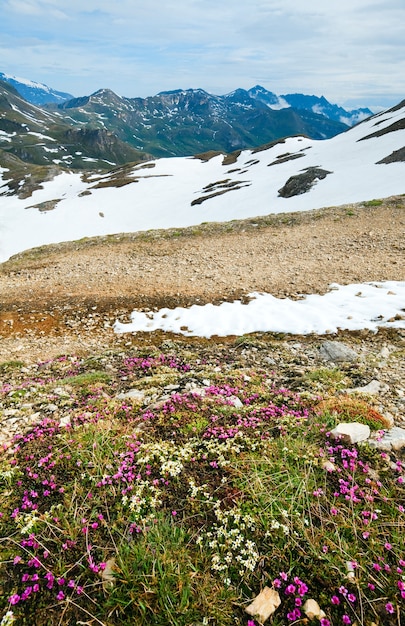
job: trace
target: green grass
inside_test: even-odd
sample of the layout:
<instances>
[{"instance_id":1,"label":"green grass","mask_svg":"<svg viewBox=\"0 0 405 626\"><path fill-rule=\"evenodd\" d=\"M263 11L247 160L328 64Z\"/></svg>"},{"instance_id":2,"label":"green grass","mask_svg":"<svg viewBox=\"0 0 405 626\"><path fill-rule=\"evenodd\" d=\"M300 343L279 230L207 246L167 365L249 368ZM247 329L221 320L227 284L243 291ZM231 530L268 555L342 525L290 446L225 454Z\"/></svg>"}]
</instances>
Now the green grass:
<instances>
[{"instance_id":1,"label":"green grass","mask_svg":"<svg viewBox=\"0 0 405 626\"><path fill-rule=\"evenodd\" d=\"M93 372L88 372L81 374L66 377L61 380L61 384L65 384L80 387L84 387L92 385L99 383L104 383L108 382L111 378L109 374L103 371L97 371Z\"/></svg>"},{"instance_id":2,"label":"green grass","mask_svg":"<svg viewBox=\"0 0 405 626\"><path fill-rule=\"evenodd\" d=\"M383 201L379 199L372 199L374 200L370 200L363 203L365 207L377 207L382 205L383 203Z\"/></svg>"},{"instance_id":3,"label":"green grass","mask_svg":"<svg viewBox=\"0 0 405 626\"><path fill-rule=\"evenodd\" d=\"M331 391L339 389L344 388L347 382L347 375L338 368L329 368L323 367L311 371L306 374L306 380L312 383L319 383L323 388L327 387L328 391Z\"/></svg>"},{"instance_id":4,"label":"green grass","mask_svg":"<svg viewBox=\"0 0 405 626\"><path fill-rule=\"evenodd\" d=\"M24 362L17 360L9 360L11 361L7 361L0 363L0 372L5 374L8 370L9 371L17 369L21 369L25 364Z\"/></svg>"}]
</instances>

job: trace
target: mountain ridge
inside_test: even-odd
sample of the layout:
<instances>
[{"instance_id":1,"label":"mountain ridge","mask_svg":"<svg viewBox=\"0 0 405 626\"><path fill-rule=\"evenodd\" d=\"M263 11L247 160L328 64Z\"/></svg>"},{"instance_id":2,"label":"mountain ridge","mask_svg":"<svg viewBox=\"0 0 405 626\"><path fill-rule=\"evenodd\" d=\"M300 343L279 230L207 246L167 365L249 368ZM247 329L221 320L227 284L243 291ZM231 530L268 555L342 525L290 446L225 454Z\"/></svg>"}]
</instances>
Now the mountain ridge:
<instances>
[{"instance_id":1,"label":"mountain ridge","mask_svg":"<svg viewBox=\"0 0 405 626\"><path fill-rule=\"evenodd\" d=\"M26 79L13 76L0 72L0 80L8 83L13 86L22 97L33 104L40 105L51 102L59 102L73 98L72 94L55 90L42 83L40 83Z\"/></svg>"},{"instance_id":2,"label":"mountain ridge","mask_svg":"<svg viewBox=\"0 0 405 626\"><path fill-rule=\"evenodd\" d=\"M223 96L212 95L201 89L174 90L161 92L155 96L144 98L127 98L119 96L108 89L101 89L90 95L55 105L48 105L47 109L57 112L77 123L106 128L136 149L143 150L157 157L178 156L189 156L207 150L218 150L226 152L253 148L285 136L304 134L314 139L328 138L346 130L348 125L306 109L286 108L275 111L256 98L252 98L246 90L239 89Z\"/></svg>"}]
</instances>

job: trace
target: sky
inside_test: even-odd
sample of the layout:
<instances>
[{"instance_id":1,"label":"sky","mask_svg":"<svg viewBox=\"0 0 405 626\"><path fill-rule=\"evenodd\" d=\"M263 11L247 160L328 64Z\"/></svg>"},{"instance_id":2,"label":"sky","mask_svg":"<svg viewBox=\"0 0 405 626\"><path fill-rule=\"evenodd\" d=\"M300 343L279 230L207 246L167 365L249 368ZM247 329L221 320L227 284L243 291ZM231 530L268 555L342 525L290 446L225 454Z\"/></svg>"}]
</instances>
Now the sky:
<instances>
[{"instance_id":1,"label":"sky","mask_svg":"<svg viewBox=\"0 0 405 626\"><path fill-rule=\"evenodd\" d=\"M215 94L225 94L239 87L246 89L258 84L279 95L298 92L325 96L329 101L350 107L367 106L374 108L392 106L404 98L405 58L405 0L254 0L245 2L234 0L118 0L68 0L0 0L0 72L37 81L75 96L88 95L105 86L125 97L146 97L165 90L199 88Z\"/></svg>"}]
</instances>

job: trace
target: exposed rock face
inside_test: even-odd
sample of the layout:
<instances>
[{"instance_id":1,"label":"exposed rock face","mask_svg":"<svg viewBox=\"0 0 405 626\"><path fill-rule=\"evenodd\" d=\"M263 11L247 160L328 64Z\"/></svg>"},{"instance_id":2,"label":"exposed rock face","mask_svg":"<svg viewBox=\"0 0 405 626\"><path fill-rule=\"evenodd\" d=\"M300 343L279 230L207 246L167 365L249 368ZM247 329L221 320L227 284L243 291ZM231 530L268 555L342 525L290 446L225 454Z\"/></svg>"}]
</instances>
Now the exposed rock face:
<instances>
[{"instance_id":1,"label":"exposed rock face","mask_svg":"<svg viewBox=\"0 0 405 626\"><path fill-rule=\"evenodd\" d=\"M377 164L387 164L397 162L401 162L405 161L405 147L404 147L400 149L392 152L391 154L377 162Z\"/></svg>"},{"instance_id":2,"label":"exposed rock face","mask_svg":"<svg viewBox=\"0 0 405 626\"><path fill-rule=\"evenodd\" d=\"M305 168L302 174L290 177L282 188L277 191L281 197L288 198L306 193L310 190L317 181L326 178L327 175L333 172L316 167Z\"/></svg>"}]
</instances>

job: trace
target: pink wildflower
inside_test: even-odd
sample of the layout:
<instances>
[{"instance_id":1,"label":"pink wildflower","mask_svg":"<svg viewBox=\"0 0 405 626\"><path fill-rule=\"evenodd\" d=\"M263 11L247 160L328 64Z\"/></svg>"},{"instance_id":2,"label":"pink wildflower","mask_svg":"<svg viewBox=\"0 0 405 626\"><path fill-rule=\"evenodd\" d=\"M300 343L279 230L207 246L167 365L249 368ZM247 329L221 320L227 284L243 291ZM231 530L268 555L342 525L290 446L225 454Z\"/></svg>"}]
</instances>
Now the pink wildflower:
<instances>
[{"instance_id":1,"label":"pink wildflower","mask_svg":"<svg viewBox=\"0 0 405 626\"><path fill-rule=\"evenodd\" d=\"M385 606L386 611L391 614L394 613L394 608L391 602L388 602Z\"/></svg>"}]
</instances>

